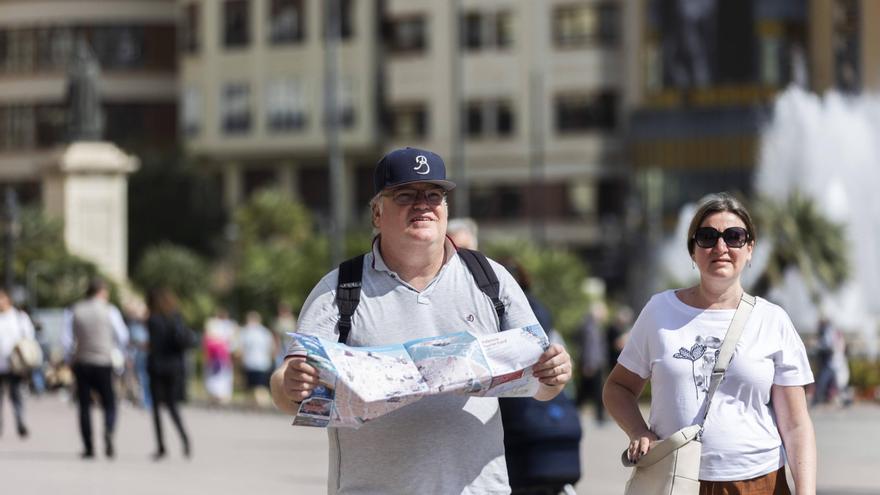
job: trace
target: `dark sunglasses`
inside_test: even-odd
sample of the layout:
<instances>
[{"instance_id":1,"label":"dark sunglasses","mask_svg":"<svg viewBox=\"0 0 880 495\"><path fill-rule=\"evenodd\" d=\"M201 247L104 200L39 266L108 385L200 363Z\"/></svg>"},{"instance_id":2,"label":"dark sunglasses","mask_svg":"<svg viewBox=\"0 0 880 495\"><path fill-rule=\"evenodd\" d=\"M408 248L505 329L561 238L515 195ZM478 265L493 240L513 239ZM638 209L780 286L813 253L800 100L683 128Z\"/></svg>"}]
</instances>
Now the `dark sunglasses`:
<instances>
[{"instance_id":1,"label":"dark sunglasses","mask_svg":"<svg viewBox=\"0 0 880 495\"><path fill-rule=\"evenodd\" d=\"M698 246L702 248L712 248L716 245L719 238L723 238L727 247L734 248L741 248L749 241L750 236L747 230L742 227L731 227L726 229L722 232L712 227L700 227L695 232L693 239Z\"/></svg>"},{"instance_id":2,"label":"dark sunglasses","mask_svg":"<svg viewBox=\"0 0 880 495\"><path fill-rule=\"evenodd\" d=\"M426 203L432 206L440 206L446 197L446 192L441 189L430 189L422 191L414 189L398 189L385 194L391 198L394 203L400 206L408 206L417 203L420 197L424 197Z\"/></svg>"}]
</instances>

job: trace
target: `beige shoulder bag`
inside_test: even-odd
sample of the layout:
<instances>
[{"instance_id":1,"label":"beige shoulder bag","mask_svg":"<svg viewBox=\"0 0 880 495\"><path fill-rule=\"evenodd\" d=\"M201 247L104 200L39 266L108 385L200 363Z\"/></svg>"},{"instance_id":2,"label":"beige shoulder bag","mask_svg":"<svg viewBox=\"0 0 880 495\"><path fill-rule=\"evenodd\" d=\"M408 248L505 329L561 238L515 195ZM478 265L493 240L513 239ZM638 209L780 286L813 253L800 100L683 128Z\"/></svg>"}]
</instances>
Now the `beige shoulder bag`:
<instances>
[{"instance_id":1,"label":"beige shoulder bag","mask_svg":"<svg viewBox=\"0 0 880 495\"><path fill-rule=\"evenodd\" d=\"M700 486L699 477L702 445L700 438L712 398L728 367L735 349L755 302L754 296L743 293L727 333L720 349L718 357L714 366L708 391L705 398L705 410L700 422L677 431L667 438L655 443L654 447L635 464L628 459L627 451L623 452L622 461L625 466L634 468L625 490L625 495L698 495Z\"/></svg>"}]
</instances>

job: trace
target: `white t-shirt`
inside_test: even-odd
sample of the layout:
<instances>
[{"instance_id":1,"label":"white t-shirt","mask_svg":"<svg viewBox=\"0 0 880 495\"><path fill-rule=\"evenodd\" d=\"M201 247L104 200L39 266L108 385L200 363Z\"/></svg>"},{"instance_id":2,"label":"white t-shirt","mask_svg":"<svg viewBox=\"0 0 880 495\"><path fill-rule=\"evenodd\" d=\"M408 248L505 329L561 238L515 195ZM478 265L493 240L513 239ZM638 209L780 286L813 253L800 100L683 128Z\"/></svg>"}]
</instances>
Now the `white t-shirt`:
<instances>
[{"instance_id":1,"label":"white t-shirt","mask_svg":"<svg viewBox=\"0 0 880 495\"><path fill-rule=\"evenodd\" d=\"M270 330L263 326L258 324L249 324L243 328L239 337L238 346L241 353L242 366L247 370L254 371L267 371L272 368L274 357L274 338Z\"/></svg>"},{"instance_id":2,"label":"white t-shirt","mask_svg":"<svg viewBox=\"0 0 880 495\"><path fill-rule=\"evenodd\" d=\"M802 386L812 382L813 378L803 343L784 310L762 298L756 298L757 302L747 322L723 381L715 393L704 427L700 479L712 481L746 480L775 471L785 464L785 456L770 401L771 385ZM625 368L651 381L652 398L649 426L661 439L680 429L699 422L715 359L736 310L705 310L685 305L671 289L652 297L639 316L618 361Z\"/></svg>"},{"instance_id":3,"label":"white t-shirt","mask_svg":"<svg viewBox=\"0 0 880 495\"><path fill-rule=\"evenodd\" d=\"M18 341L24 338L35 338L35 333L31 320L26 314L18 309L13 308L4 312L0 312L0 373L9 373L9 359Z\"/></svg>"}]
</instances>

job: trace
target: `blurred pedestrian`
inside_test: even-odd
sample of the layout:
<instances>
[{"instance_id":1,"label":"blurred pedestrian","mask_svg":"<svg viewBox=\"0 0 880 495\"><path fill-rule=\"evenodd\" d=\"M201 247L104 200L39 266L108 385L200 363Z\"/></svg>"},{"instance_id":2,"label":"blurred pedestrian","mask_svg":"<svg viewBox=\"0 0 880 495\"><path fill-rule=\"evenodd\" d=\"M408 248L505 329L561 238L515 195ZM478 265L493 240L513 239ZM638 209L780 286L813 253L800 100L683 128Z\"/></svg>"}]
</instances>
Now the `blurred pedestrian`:
<instances>
[{"instance_id":1,"label":"blurred pedestrian","mask_svg":"<svg viewBox=\"0 0 880 495\"><path fill-rule=\"evenodd\" d=\"M8 394L12 407L18 435L22 438L27 438L29 431L25 423L24 405L21 390L21 385L24 377L17 373L11 368L10 359L18 342L24 339L35 339L35 333L33 325L27 314L14 306L6 289L0 288L0 432L2 432L3 404L3 398L4 392Z\"/></svg>"},{"instance_id":2,"label":"blurred pedestrian","mask_svg":"<svg viewBox=\"0 0 880 495\"><path fill-rule=\"evenodd\" d=\"M214 316L206 320L203 341L203 346L205 361L203 372L205 386L210 402L218 404L225 404L232 400L234 376L234 369L232 359L232 346L237 337L238 325L230 318L226 308L218 308Z\"/></svg>"},{"instance_id":3,"label":"blurred pedestrian","mask_svg":"<svg viewBox=\"0 0 880 495\"><path fill-rule=\"evenodd\" d=\"M246 316L246 322L240 333L238 341L238 351L248 393L250 399L255 405L262 406L268 405L269 401L268 391L269 379L273 367L276 350L275 338L271 331L262 324L262 319L259 313L255 311L249 311Z\"/></svg>"},{"instance_id":4,"label":"blurred pedestrian","mask_svg":"<svg viewBox=\"0 0 880 495\"><path fill-rule=\"evenodd\" d=\"M155 289L148 294L149 316L147 320L147 327L149 334L149 350L147 361L152 399L152 410L156 440L156 450L153 456L154 460L161 460L166 454L160 411L161 406L165 406L180 436L184 457L191 457L191 442L184 426L178 403L184 395L186 383L185 352L196 343L192 332L184 323L178 308L177 299L169 289Z\"/></svg>"},{"instance_id":5,"label":"blurred pedestrian","mask_svg":"<svg viewBox=\"0 0 880 495\"><path fill-rule=\"evenodd\" d=\"M604 371L607 364L607 350L602 329L607 319L607 309L604 302L597 301L592 304L581 325L579 334L580 360L580 379L577 397L578 406L583 406L589 402L594 406L594 417L597 423L601 425L605 422L604 406L602 402L602 387L604 383Z\"/></svg>"},{"instance_id":6,"label":"blurred pedestrian","mask_svg":"<svg viewBox=\"0 0 880 495\"><path fill-rule=\"evenodd\" d=\"M520 397L498 398L504 431L505 458L512 495L556 495L563 492L570 494L581 475L580 462L580 443L582 432L578 410L574 402L564 392L545 402ZM501 262L521 287L532 310L551 342L564 346L564 341L561 335L555 330L551 312L534 294L530 277L524 266L512 257Z\"/></svg>"},{"instance_id":7,"label":"blurred pedestrian","mask_svg":"<svg viewBox=\"0 0 880 495\"><path fill-rule=\"evenodd\" d=\"M272 328L275 338L276 350L275 366L280 366L285 356L287 347L291 338L289 334L296 332L297 321L296 317L293 313L290 305L284 302L279 302L277 306L277 313Z\"/></svg>"},{"instance_id":8,"label":"blurred pedestrian","mask_svg":"<svg viewBox=\"0 0 880 495\"><path fill-rule=\"evenodd\" d=\"M649 452L657 442L690 425L704 425L699 469L700 493L738 493L790 495L784 464L789 463L797 494L816 494L816 445L812 422L807 409L804 386L813 381L803 343L784 309L765 300L744 294L740 276L751 259L756 237L751 216L742 204L727 193L712 194L701 200L688 228L687 247L700 276L697 286L663 292L652 297L641 313L603 391L606 408L631 440L626 454L633 463ZM717 357L738 310L750 311L734 347L733 356L718 388L710 388ZM639 409L638 398L650 379L651 387L650 420L646 423Z\"/></svg>"},{"instance_id":9,"label":"blurred pedestrian","mask_svg":"<svg viewBox=\"0 0 880 495\"><path fill-rule=\"evenodd\" d=\"M449 220L447 228L447 235L456 247L475 250L478 249L478 225L472 218L457 218Z\"/></svg>"},{"instance_id":10,"label":"blurred pedestrian","mask_svg":"<svg viewBox=\"0 0 880 495\"><path fill-rule=\"evenodd\" d=\"M606 352L608 372L615 366L620 355L626 343L632 323L633 312L627 305L619 305L615 309L608 323L605 333Z\"/></svg>"},{"instance_id":11,"label":"blurred pedestrian","mask_svg":"<svg viewBox=\"0 0 880 495\"><path fill-rule=\"evenodd\" d=\"M831 322L827 317L823 316L818 323L816 347L816 354L818 373L812 405L828 403L834 401L848 404L847 389L849 378L849 372L845 340L841 332Z\"/></svg>"},{"instance_id":12,"label":"blurred pedestrian","mask_svg":"<svg viewBox=\"0 0 880 495\"><path fill-rule=\"evenodd\" d=\"M130 366L129 378L126 382L129 392L134 398L137 406L147 409L152 409L152 397L151 397L149 376L147 368L147 358L149 346L149 334L146 326L147 310L145 305L141 301L127 306L125 312L126 322L128 326L130 335L129 346L127 356Z\"/></svg>"},{"instance_id":13,"label":"blurred pedestrian","mask_svg":"<svg viewBox=\"0 0 880 495\"><path fill-rule=\"evenodd\" d=\"M64 327L62 331L62 342L69 360L72 364L76 386L79 414L79 425L84 449L80 457L87 459L94 458L91 417L90 412L93 392L99 396L104 418L104 436L105 454L109 459L115 456L113 437L116 422L117 408L115 393L113 387L113 352L122 350L127 344L129 333L119 309L109 302L109 291L105 282L98 277L89 282L85 299L75 304L66 312Z\"/></svg>"}]
</instances>

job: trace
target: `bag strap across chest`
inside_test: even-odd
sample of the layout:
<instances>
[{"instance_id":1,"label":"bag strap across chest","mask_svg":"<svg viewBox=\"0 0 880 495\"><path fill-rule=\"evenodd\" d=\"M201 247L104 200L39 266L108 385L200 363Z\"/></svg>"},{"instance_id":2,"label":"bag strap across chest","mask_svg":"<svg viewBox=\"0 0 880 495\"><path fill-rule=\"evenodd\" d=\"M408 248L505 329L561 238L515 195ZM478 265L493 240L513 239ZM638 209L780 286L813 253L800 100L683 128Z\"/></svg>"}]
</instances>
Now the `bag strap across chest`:
<instances>
[{"instance_id":1,"label":"bag strap across chest","mask_svg":"<svg viewBox=\"0 0 880 495\"><path fill-rule=\"evenodd\" d=\"M739 341L749 316L756 303L756 298L744 292L742 295L730 325L725 336L713 369L709 386L705 399L705 409L699 424L702 428L706 420L712 399L726 372L731 362L736 345Z\"/></svg>"},{"instance_id":2,"label":"bag strap across chest","mask_svg":"<svg viewBox=\"0 0 880 495\"><path fill-rule=\"evenodd\" d=\"M336 301L339 314L339 343L347 343L351 328L351 319L360 301L365 253L340 263L336 295ZM500 299L500 285L497 277L486 256L479 251L460 248L456 251L474 278L475 282L480 289L484 293L492 300L493 305L500 323L505 311L504 306Z\"/></svg>"}]
</instances>

